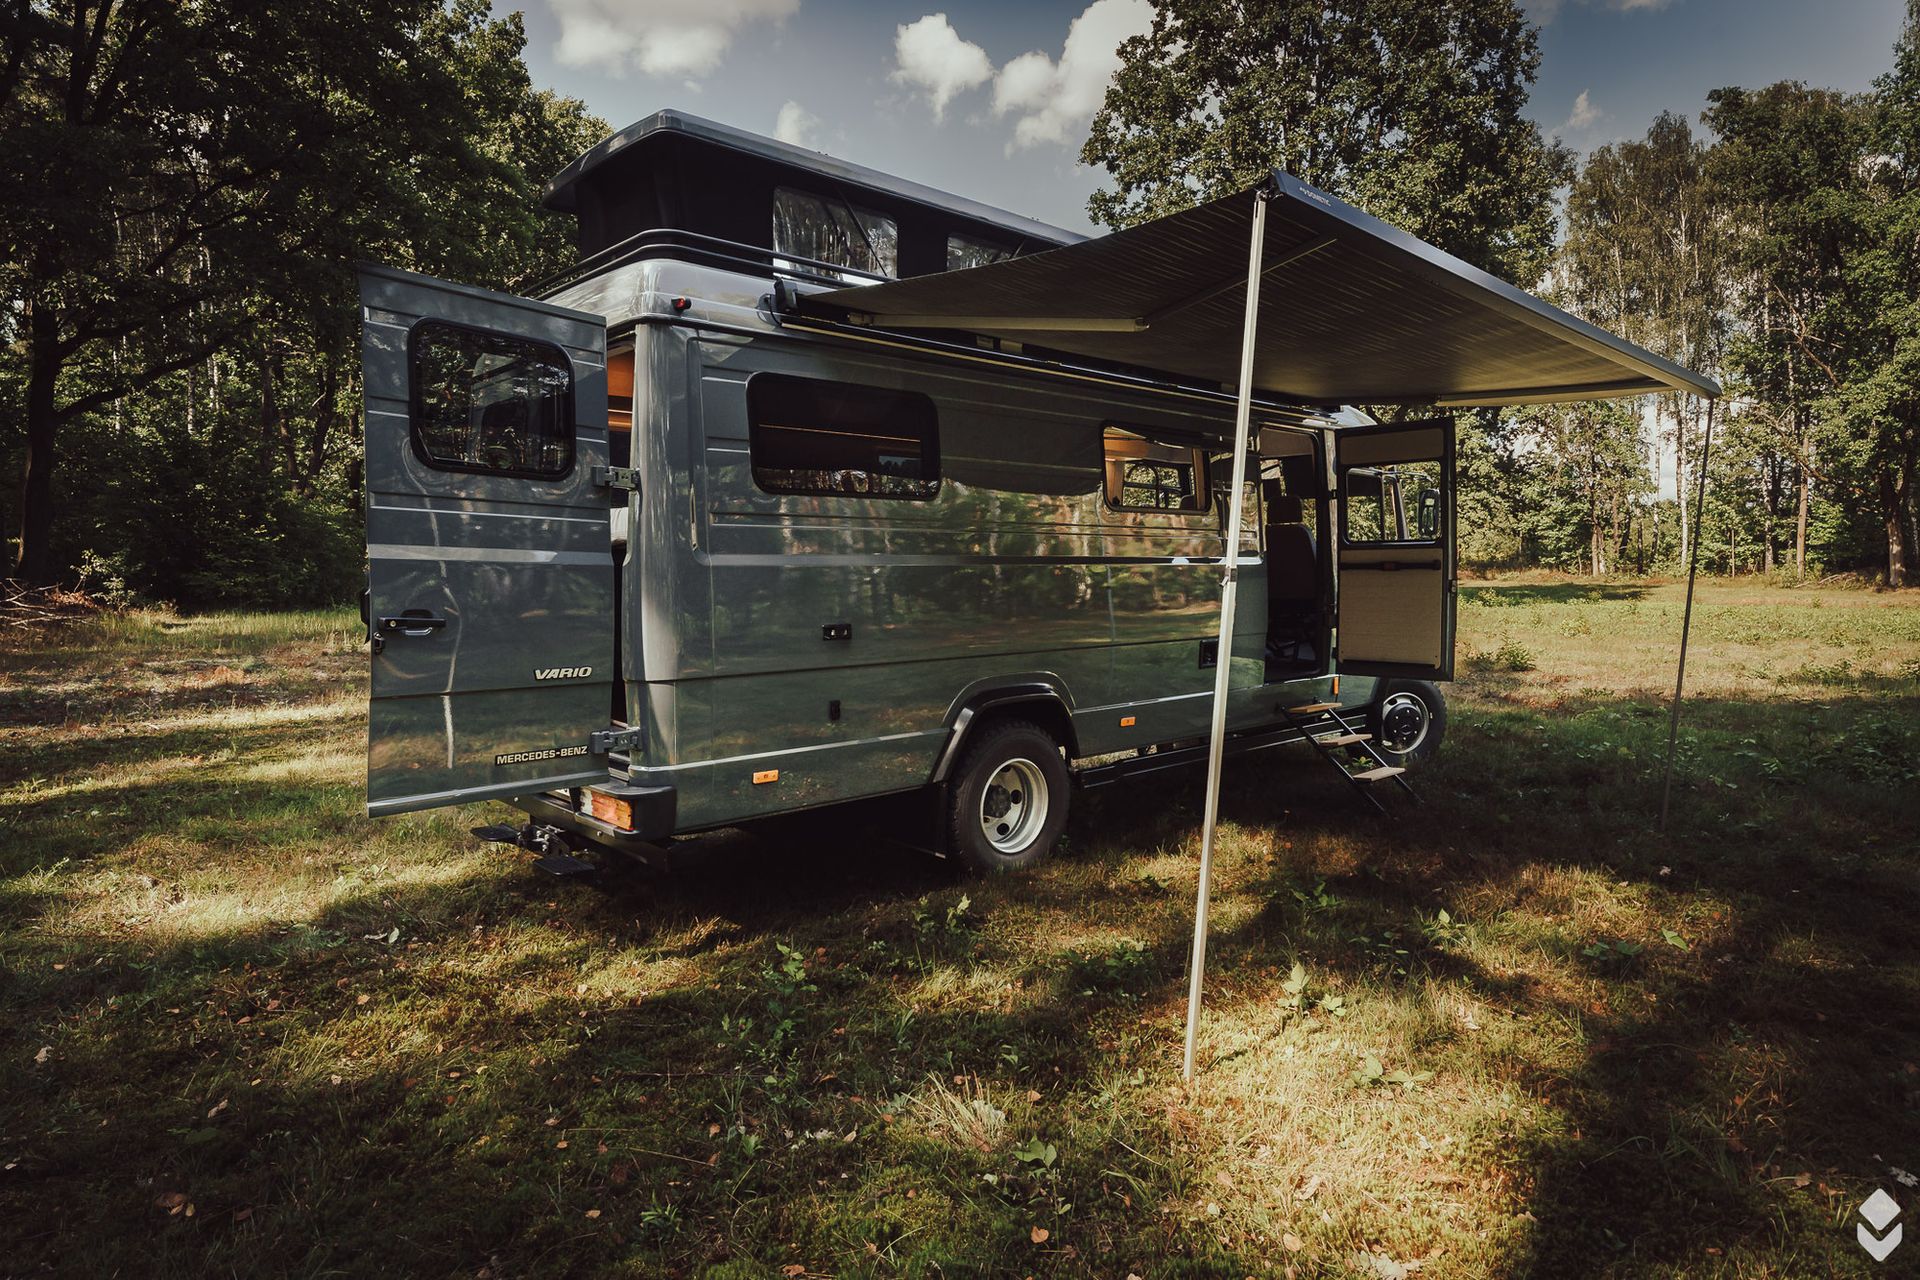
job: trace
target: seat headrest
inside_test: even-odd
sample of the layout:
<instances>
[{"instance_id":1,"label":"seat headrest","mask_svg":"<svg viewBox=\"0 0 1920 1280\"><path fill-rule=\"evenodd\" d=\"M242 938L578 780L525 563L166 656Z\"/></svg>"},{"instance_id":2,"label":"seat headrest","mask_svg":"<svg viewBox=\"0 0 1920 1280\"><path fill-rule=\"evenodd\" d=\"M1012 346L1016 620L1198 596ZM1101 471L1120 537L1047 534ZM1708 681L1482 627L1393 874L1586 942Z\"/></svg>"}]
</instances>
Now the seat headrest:
<instances>
[{"instance_id":1,"label":"seat headrest","mask_svg":"<svg viewBox=\"0 0 1920 1280\"><path fill-rule=\"evenodd\" d=\"M1303 519L1303 505L1299 498L1288 495L1282 495L1272 499L1268 505L1267 524L1300 523Z\"/></svg>"}]
</instances>

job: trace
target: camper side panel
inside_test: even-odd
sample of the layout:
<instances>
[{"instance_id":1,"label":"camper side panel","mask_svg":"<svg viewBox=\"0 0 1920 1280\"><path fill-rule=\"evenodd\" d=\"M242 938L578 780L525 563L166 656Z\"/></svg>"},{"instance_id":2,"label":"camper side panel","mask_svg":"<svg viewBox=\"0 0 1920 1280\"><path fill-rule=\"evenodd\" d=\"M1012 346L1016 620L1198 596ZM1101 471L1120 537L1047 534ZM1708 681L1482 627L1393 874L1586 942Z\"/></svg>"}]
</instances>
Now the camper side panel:
<instances>
[{"instance_id":1,"label":"camper side panel","mask_svg":"<svg viewBox=\"0 0 1920 1280\"><path fill-rule=\"evenodd\" d=\"M705 464L698 469L698 558L711 568L713 664L697 695L712 718L705 756L712 780L706 819L716 821L914 787L926 781L946 740L955 700L977 682L1046 681L1079 706L1096 706L1109 698L1112 636L1099 509L1097 444L1083 410L1058 395L1024 393L990 371L978 375L778 338L739 339L708 335L691 347ZM937 436L937 483L925 497L771 491L755 478L749 383L759 376L913 393L931 400Z\"/></svg>"}]
</instances>

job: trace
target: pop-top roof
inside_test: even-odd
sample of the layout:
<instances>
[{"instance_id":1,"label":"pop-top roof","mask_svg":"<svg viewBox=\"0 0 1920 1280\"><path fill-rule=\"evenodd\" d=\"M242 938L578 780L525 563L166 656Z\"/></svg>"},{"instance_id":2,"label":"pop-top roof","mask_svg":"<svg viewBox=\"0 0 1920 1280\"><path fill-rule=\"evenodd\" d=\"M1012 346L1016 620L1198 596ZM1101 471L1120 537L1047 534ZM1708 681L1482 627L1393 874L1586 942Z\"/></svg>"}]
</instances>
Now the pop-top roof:
<instances>
[{"instance_id":1,"label":"pop-top roof","mask_svg":"<svg viewBox=\"0 0 1920 1280\"><path fill-rule=\"evenodd\" d=\"M590 252L643 230L672 225L746 243L762 243L770 233L769 207L774 186L785 182L907 218L939 232L930 270L939 270L944 262L944 232L983 233L1019 251L1078 243L1086 236L804 148L676 111L663 109L611 135L571 162L548 184L546 207L582 217L583 250Z\"/></svg>"},{"instance_id":2,"label":"pop-top roof","mask_svg":"<svg viewBox=\"0 0 1920 1280\"><path fill-rule=\"evenodd\" d=\"M1258 187L1101 237L981 267L812 294L803 305L878 328L965 330L1221 385L1237 383L1252 206L1256 198L1269 198L1253 385L1286 400L1318 405L1412 403L1470 406L1587 399L1673 391L1717 397L1717 382L1648 352L1293 178L1279 172Z\"/></svg>"}]
</instances>

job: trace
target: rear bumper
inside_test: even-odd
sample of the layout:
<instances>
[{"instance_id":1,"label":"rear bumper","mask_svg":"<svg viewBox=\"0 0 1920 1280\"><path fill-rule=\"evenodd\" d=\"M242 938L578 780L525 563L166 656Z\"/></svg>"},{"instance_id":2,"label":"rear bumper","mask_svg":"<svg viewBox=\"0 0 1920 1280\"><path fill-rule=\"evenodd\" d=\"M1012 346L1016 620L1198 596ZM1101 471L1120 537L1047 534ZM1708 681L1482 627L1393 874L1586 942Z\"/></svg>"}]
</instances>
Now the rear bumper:
<instances>
[{"instance_id":1,"label":"rear bumper","mask_svg":"<svg viewBox=\"0 0 1920 1280\"><path fill-rule=\"evenodd\" d=\"M607 847L644 856L656 842L674 835L678 799L674 787L638 787L608 782L594 789L630 802L634 828L624 831L575 808L570 793L547 792L516 797L510 802L537 820L582 836Z\"/></svg>"}]
</instances>

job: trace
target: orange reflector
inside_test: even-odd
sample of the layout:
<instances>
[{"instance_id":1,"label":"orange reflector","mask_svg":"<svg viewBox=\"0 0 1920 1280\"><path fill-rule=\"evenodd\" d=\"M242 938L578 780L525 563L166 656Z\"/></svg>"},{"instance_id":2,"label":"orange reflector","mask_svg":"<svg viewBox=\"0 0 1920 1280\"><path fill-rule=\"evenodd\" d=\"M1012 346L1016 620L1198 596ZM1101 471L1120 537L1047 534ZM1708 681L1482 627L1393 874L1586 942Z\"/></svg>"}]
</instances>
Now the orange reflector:
<instances>
[{"instance_id":1,"label":"orange reflector","mask_svg":"<svg viewBox=\"0 0 1920 1280\"><path fill-rule=\"evenodd\" d=\"M756 771L752 776L752 782L756 785L776 782L780 776L778 770L770 770Z\"/></svg>"},{"instance_id":2,"label":"orange reflector","mask_svg":"<svg viewBox=\"0 0 1920 1280\"><path fill-rule=\"evenodd\" d=\"M1132 716L1125 716L1120 718L1119 723L1121 728L1127 728L1134 727L1136 723L1136 717Z\"/></svg>"},{"instance_id":3,"label":"orange reflector","mask_svg":"<svg viewBox=\"0 0 1920 1280\"><path fill-rule=\"evenodd\" d=\"M600 821L623 830L633 830L631 801L608 795L590 788L587 793L589 798L589 809L592 816Z\"/></svg>"},{"instance_id":4,"label":"orange reflector","mask_svg":"<svg viewBox=\"0 0 1920 1280\"><path fill-rule=\"evenodd\" d=\"M1336 674L1332 679L1331 694L1337 697L1339 693L1339 678Z\"/></svg>"}]
</instances>

